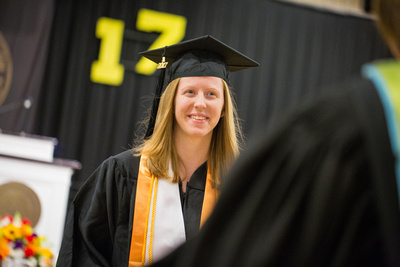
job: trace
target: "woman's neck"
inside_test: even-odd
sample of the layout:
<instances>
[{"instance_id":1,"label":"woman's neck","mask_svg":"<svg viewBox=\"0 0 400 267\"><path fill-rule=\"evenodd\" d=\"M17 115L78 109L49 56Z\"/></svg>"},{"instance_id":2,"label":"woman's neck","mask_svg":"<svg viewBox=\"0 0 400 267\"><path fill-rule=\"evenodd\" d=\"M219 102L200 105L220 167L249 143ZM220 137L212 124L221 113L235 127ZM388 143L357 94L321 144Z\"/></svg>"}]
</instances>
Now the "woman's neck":
<instances>
[{"instance_id":1,"label":"woman's neck","mask_svg":"<svg viewBox=\"0 0 400 267\"><path fill-rule=\"evenodd\" d=\"M206 161L208 160L210 143L211 143L211 135L203 138L187 138L180 136L175 136L175 140L174 140L177 153L181 161L179 168L182 181L188 181L192 175L197 169L200 166Z\"/></svg>"}]
</instances>

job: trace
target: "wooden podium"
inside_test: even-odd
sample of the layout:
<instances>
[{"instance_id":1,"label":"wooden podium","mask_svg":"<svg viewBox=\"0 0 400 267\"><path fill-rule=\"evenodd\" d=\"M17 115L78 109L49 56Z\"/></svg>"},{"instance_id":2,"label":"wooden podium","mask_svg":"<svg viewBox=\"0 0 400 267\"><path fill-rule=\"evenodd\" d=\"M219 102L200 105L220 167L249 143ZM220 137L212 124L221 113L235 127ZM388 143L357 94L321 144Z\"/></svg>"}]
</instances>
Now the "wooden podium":
<instances>
[{"instance_id":1,"label":"wooden podium","mask_svg":"<svg viewBox=\"0 0 400 267\"><path fill-rule=\"evenodd\" d=\"M53 138L20 134L10 134L0 133L0 216L8 214L12 216L18 211L24 217L30 219L38 235L46 238L49 243L49 247L53 253L56 260L62 239L66 214L71 181L71 177L75 170L81 169L81 164L77 161L53 158L54 150L57 140Z\"/></svg>"}]
</instances>

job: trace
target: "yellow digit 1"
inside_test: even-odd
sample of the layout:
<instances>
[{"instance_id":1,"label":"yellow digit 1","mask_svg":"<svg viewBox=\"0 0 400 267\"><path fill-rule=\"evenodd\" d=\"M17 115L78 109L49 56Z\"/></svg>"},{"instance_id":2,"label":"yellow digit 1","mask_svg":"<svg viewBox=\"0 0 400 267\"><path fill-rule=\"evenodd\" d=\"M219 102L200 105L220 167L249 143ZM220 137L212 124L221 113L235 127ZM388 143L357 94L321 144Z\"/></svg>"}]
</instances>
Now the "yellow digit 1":
<instances>
[{"instance_id":1,"label":"yellow digit 1","mask_svg":"<svg viewBox=\"0 0 400 267\"><path fill-rule=\"evenodd\" d=\"M167 45L171 45L177 43L182 40L185 35L187 21L185 17L146 9L140 9L138 13L137 21L136 26L137 29L146 32L160 32L161 34L156 40L149 48L149 50L159 48ZM138 73L146 75L151 75L156 70L157 64L147 59L142 57L136 65L135 70Z\"/></svg>"},{"instance_id":2,"label":"yellow digit 1","mask_svg":"<svg viewBox=\"0 0 400 267\"><path fill-rule=\"evenodd\" d=\"M96 29L96 37L100 38L101 40L98 60L92 63L91 72L91 80L96 83L100 83L115 86L119 86L123 82L124 76L124 66L119 63L122 46L123 37L125 24L124 21L104 17L98 18Z\"/></svg>"}]
</instances>

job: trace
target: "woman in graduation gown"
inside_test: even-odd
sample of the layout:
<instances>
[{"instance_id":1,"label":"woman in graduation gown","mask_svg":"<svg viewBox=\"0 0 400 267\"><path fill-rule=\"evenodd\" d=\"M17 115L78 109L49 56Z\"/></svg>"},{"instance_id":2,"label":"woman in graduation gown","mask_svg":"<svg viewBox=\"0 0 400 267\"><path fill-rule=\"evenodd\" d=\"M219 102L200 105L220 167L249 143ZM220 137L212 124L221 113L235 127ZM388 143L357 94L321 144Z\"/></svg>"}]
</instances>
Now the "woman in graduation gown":
<instances>
[{"instance_id":1,"label":"woman in graduation gown","mask_svg":"<svg viewBox=\"0 0 400 267\"><path fill-rule=\"evenodd\" d=\"M69 208L63 240L56 266L129 266L144 266L160 258L196 234L212 210L216 201L218 188L222 174L226 172L238 155L241 133L234 103L228 87L228 73L259 65L257 63L211 36L205 36L163 48L144 52L142 55L160 64L162 69L148 128L144 141L135 148L105 160L88 179L77 194ZM162 94L165 79L168 85Z\"/></svg>"},{"instance_id":2,"label":"woman in graduation gown","mask_svg":"<svg viewBox=\"0 0 400 267\"><path fill-rule=\"evenodd\" d=\"M154 266L344 266L400 266L400 212L399 207L400 169L400 61L400 15L400 0L382 0L373 3L378 16L378 23L397 59L370 63L363 67L361 76L337 86L327 95L304 104L289 115L274 122L242 153L223 186L215 209L197 237L179 248Z\"/></svg>"}]
</instances>

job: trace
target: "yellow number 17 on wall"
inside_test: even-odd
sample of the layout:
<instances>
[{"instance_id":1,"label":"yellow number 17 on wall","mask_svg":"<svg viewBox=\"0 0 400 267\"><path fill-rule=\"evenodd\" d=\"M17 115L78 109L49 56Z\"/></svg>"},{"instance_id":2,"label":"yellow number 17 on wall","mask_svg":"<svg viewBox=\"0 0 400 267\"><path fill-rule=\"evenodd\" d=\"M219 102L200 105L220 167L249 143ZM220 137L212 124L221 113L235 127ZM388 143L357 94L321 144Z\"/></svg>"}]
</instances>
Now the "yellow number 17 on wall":
<instances>
[{"instance_id":1,"label":"yellow number 17 on wall","mask_svg":"<svg viewBox=\"0 0 400 267\"><path fill-rule=\"evenodd\" d=\"M120 58L122 47L125 23L121 20L102 17L98 19L96 29L96 36L101 40L98 59L92 63L91 72L91 78L92 82L110 85L114 86L118 86L122 84L124 77L125 68L120 62ZM148 32L160 32L161 34L149 48L150 50L177 43L182 40L185 34L186 26L186 18L181 16L145 9L140 9L138 13L136 28L141 31ZM140 74L151 75L155 70L158 65L142 57L135 66L135 71Z\"/></svg>"}]
</instances>

